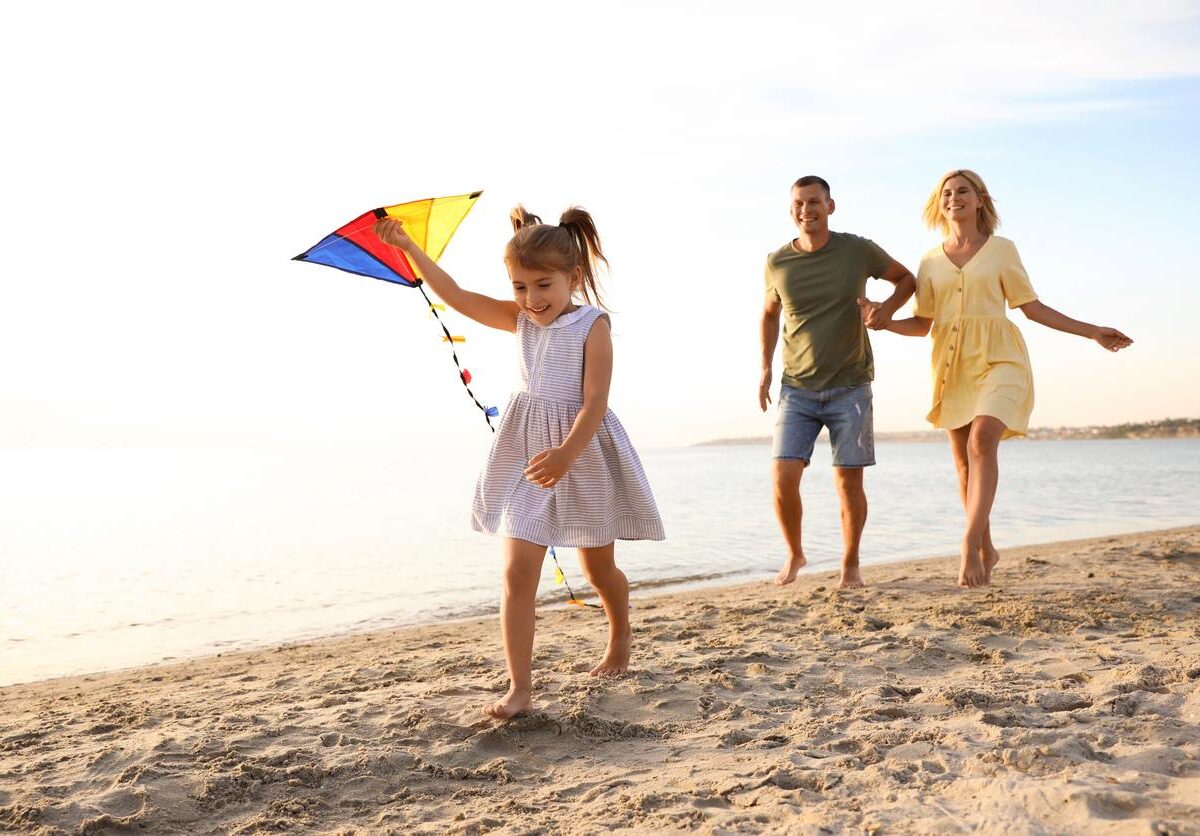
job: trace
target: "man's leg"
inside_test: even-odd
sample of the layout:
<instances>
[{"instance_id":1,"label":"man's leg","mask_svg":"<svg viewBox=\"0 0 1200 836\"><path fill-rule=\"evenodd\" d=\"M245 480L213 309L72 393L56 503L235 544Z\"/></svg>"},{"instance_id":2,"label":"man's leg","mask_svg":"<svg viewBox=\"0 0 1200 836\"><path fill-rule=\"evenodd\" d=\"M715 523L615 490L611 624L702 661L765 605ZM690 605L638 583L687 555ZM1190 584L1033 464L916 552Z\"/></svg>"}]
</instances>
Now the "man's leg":
<instances>
[{"instance_id":1,"label":"man's leg","mask_svg":"<svg viewBox=\"0 0 1200 836\"><path fill-rule=\"evenodd\" d=\"M773 493L774 507L788 550L787 560L775 579L775 584L784 585L791 583L806 562L801 543L802 515L800 484L803 471L811 459L815 441L822 425L817 415L819 411L819 395L784 384L780 390L773 446Z\"/></svg>"},{"instance_id":2,"label":"man's leg","mask_svg":"<svg viewBox=\"0 0 1200 836\"><path fill-rule=\"evenodd\" d=\"M861 539L867 516L868 506L863 483L863 467L837 467L834 469L836 486L840 502L844 549L839 588L859 588L865 586L859 567L859 550Z\"/></svg>"},{"instance_id":3,"label":"man's leg","mask_svg":"<svg viewBox=\"0 0 1200 836\"><path fill-rule=\"evenodd\" d=\"M787 561L776 577L775 584L786 585L794 580L798 572L806 563L801 541L802 521L802 503L800 489L802 475L807 462L802 459L775 459L774 464L774 507L788 550Z\"/></svg>"},{"instance_id":4,"label":"man's leg","mask_svg":"<svg viewBox=\"0 0 1200 836\"><path fill-rule=\"evenodd\" d=\"M840 588L856 588L865 586L859 567L859 550L868 508L864 487L864 469L875 464L872 394L870 383L839 390L840 394L830 398L824 409L823 415L830 432L836 488L839 496L844 548Z\"/></svg>"}]
</instances>

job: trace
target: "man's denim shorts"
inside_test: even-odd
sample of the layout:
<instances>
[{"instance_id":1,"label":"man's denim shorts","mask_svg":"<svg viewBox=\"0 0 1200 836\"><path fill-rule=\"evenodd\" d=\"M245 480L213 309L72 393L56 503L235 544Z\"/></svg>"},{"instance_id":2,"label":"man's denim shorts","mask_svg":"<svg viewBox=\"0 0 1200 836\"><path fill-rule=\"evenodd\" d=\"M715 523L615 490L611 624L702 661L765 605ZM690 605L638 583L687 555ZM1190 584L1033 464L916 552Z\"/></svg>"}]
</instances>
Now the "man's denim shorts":
<instances>
[{"instance_id":1,"label":"man's denim shorts","mask_svg":"<svg viewBox=\"0 0 1200 836\"><path fill-rule=\"evenodd\" d=\"M810 462L816 440L822 427L828 427L833 454L833 467L867 467L875 464L873 428L872 391L870 383L812 391L782 385L779 397L772 455L776 459L796 459Z\"/></svg>"}]
</instances>

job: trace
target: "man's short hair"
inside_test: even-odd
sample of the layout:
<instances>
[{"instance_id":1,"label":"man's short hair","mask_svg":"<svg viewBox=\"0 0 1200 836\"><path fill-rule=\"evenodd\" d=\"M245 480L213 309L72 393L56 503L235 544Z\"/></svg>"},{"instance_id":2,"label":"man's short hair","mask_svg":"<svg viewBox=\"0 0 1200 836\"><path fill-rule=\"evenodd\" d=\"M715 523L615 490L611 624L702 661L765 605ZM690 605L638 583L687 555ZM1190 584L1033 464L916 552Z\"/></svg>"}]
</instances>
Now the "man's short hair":
<instances>
[{"instance_id":1,"label":"man's short hair","mask_svg":"<svg viewBox=\"0 0 1200 836\"><path fill-rule=\"evenodd\" d=\"M793 189L796 188L814 185L820 185L825 191L827 198L831 198L831 190L827 181L821 177L814 175L806 175L799 178L793 185Z\"/></svg>"}]
</instances>

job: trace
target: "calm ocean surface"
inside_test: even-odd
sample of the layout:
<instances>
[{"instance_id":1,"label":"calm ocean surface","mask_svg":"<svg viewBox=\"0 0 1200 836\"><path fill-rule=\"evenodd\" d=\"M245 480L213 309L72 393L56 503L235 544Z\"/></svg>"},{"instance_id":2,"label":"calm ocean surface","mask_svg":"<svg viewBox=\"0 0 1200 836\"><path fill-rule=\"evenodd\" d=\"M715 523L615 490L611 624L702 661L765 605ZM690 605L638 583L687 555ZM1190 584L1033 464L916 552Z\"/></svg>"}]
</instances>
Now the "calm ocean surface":
<instances>
[{"instance_id":1,"label":"calm ocean surface","mask_svg":"<svg viewBox=\"0 0 1200 836\"><path fill-rule=\"evenodd\" d=\"M354 449L124 449L0 450L0 685L305 639L492 612L497 609L501 561L498 541L469 530L469 501L481 455L441 456ZM1200 523L1200 440L1009 442L1001 447L1002 484L993 518L993 536L1000 547ZM667 528L666 543L618 543L618 559L636 588L767 579L779 568L783 553L769 501L769 448L755 445L647 450L642 455ZM963 526L948 447L939 443L879 443L879 465L867 471L870 516L863 543L863 564L954 553ZM840 554L840 530L825 438L804 480L805 544L813 572L836 567ZM576 591L584 587L573 550L563 549L559 557ZM542 590L548 600L562 600L548 559Z\"/></svg>"}]
</instances>

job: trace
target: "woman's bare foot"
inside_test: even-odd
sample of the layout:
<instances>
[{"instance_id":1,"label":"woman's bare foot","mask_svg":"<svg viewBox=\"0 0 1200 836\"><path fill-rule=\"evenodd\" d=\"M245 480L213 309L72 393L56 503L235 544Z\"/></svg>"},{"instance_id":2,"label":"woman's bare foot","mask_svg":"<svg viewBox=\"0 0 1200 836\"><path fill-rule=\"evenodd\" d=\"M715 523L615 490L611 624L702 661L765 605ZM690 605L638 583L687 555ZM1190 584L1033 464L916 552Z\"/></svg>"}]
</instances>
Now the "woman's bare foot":
<instances>
[{"instance_id":1,"label":"woman's bare foot","mask_svg":"<svg viewBox=\"0 0 1200 836\"><path fill-rule=\"evenodd\" d=\"M985 571L986 583L990 583L992 572L994 568L1000 561L1000 553L992 546L984 546L983 562Z\"/></svg>"},{"instance_id":2,"label":"woman's bare foot","mask_svg":"<svg viewBox=\"0 0 1200 836\"><path fill-rule=\"evenodd\" d=\"M590 676L618 676L627 672L629 667L631 636L631 631L627 629L620 637L611 637L604 657L590 672Z\"/></svg>"},{"instance_id":3,"label":"woman's bare foot","mask_svg":"<svg viewBox=\"0 0 1200 836\"><path fill-rule=\"evenodd\" d=\"M502 721L507 720L521 713L532 709L532 697L530 689L519 689L512 687L500 701L487 705L482 709L484 714L493 719Z\"/></svg>"},{"instance_id":4,"label":"woman's bare foot","mask_svg":"<svg viewBox=\"0 0 1200 836\"><path fill-rule=\"evenodd\" d=\"M960 569L959 586L970 588L987 585L989 578L989 573L985 566L984 560L978 549L964 549Z\"/></svg>"},{"instance_id":5,"label":"woman's bare foot","mask_svg":"<svg viewBox=\"0 0 1200 836\"><path fill-rule=\"evenodd\" d=\"M857 565L852 567L842 566L841 577L838 587L840 589L864 588L866 585Z\"/></svg>"},{"instance_id":6,"label":"woman's bare foot","mask_svg":"<svg viewBox=\"0 0 1200 836\"><path fill-rule=\"evenodd\" d=\"M787 585L794 581L800 569L804 567L807 563L806 558L802 555L790 557L785 565L777 575L774 581L775 585Z\"/></svg>"}]
</instances>

